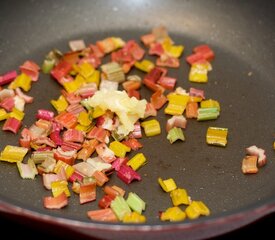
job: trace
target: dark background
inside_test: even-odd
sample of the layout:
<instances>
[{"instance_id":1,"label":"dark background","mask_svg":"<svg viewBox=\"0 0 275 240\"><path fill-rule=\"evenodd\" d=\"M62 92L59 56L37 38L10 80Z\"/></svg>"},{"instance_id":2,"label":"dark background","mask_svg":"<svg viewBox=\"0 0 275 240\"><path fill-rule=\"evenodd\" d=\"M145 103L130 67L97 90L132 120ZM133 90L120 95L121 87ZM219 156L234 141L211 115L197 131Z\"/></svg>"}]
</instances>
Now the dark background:
<instances>
[{"instance_id":1,"label":"dark background","mask_svg":"<svg viewBox=\"0 0 275 240\"><path fill-rule=\"evenodd\" d=\"M7 236L11 239L17 239L18 235L22 239L41 239L62 240L71 240L75 239L80 240L87 240L85 239L94 240L99 240L101 239L88 238L78 235L66 230L62 230L50 228L45 226L37 225L33 224L27 220L24 222L18 222L18 219L12 218L6 216L0 215L0 219L1 233L2 236ZM275 214L271 214L249 225L242 228L226 234L212 238L212 240L224 240L239 239L243 237L245 239L257 239L258 236L261 239L275 239L271 236L274 236Z\"/></svg>"}]
</instances>

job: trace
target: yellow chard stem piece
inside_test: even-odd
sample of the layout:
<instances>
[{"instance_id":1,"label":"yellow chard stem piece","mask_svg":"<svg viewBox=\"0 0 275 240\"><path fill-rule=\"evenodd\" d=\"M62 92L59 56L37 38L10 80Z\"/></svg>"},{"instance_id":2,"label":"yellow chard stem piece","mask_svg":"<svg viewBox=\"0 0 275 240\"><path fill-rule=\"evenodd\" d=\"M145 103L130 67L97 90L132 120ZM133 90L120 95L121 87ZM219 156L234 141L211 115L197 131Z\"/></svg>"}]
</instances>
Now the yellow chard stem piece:
<instances>
[{"instance_id":1,"label":"yellow chard stem piece","mask_svg":"<svg viewBox=\"0 0 275 240\"><path fill-rule=\"evenodd\" d=\"M206 205L201 201L192 201L192 203L186 208L185 212L189 219L195 219L199 217L201 215L207 216L210 215L210 211Z\"/></svg>"},{"instance_id":2,"label":"yellow chard stem piece","mask_svg":"<svg viewBox=\"0 0 275 240\"><path fill-rule=\"evenodd\" d=\"M68 106L68 103L63 95L62 95L56 100L51 100L51 103L52 105L59 113L66 110Z\"/></svg>"},{"instance_id":3,"label":"yellow chard stem piece","mask_svg":"<svg viewBox=\"0 0 275 240\"><path fill-rule=\"evenodd\" d=\"M63 191L65 193L68 198L70 196L70 192L68 188L68 182L63 180L61 181L56 181L51 183L51 187L53 196L55 197L59 196Z\"/></svg>"},{"instance_id":4,"label":"yellow chard stem piece","mask_svg":"<svg viewBox=\"0 0 275 240\"><path fill-rule=\"evenodd\" d=\"M4 110L6 109L0 109L0 121L5 120L9 117L9 114Z\"/></svg>"},{"instance_id":5,"label":"yellow chard stem piece","mask_svg":"<svg viewBox=\"0 0 275 240\"><path fill-rule=\"evenodd\" d=\"M170 192L176 189L177 187L176 183L175 182L172 178L166 179L168 180L163 180L160 178L158 178L158 181L160 185L165 192Z\"/></svg>"},{"instance_id":6,"label":"yellow chard stem piece","mask_svg":"<svg viewBox=\"0 0 275 240\"><path fill-rule=\"evenodd\" d=\"M111 141L109 148L114 152L115 156L122 158L124 158L125 157L126 153L132 151L130 150L132 149L127 146L123 144L118 141L113 141L112 143Z\"/></svg>"},{"instance_id":7,"label":"yellow chard stem piece","mask_svg":"<svg viewBox=\"0 0 275 240\"><path fill-rule=\"evenodd\" d=\"M145 121L141 123L141 125L144 129L145 134L147 137L151 137L157 135L161 133L161 130L160 125L158 121L154 119L146 121Z\"/></svg>"},{"instance_id":8,"label":"yellow chard stem piece","mask_svg":"<svg viewBox=\"0 0 275 240\"><path fill-rule=\"evenodd\" d=\"M206 140L207 144L221 146L225 147L227 144L227 140L228 130L227 128L209 127L207 131L206 138Z\"/></svg>"},{"instance_id":9,"label":"yellow chard stem piece","mask_svg":"<svg viewBox=\"0 0 275 240\"><path fill-rule=\"evenodd\" d=\"M27 75L23 73L21 74L15 78L15 80L11 82L11 84L9 86L10 89L15 89L19 87L20 88L21 88L26 92L30 90L32 81L30 77Z\"/></svg>"},{"instance_id":10,"label":"yellow chard stem piece","mask_svg":"<svg viewBox=\"0 0 275 240\"><path fill-rule=\"evenodd\" d=\"M127 165L131 167L132 169L136 171L137 170L142 166L146 164L146 159L144 155L142 154L144 153L139 153L137 154L127 162Z\"/></svg>"},{"instance_id":11,"label":"yellow chard stem piece","mask_svg":"<svg viewBox=\"0 0 275 240\"><path fill-rule=\"evenodd\" d=\"M138 60L134 65L135 67L140 70L144 72L149 72L155 67L154 63L148 60L145 59L139 62Z\"/></svg>"},{"instance_id":12,"label":"yellow chard stem piece","mask_svg":"<svg viewBox=\"0 0 275 240\"><path fill-rule=\"evenodd\" d=\"M162 212L160 219L163 221L169 221L173 222L178 221L183 221L186 217L186 215L184 211L183 211L178 207L170 207L172 208L168 208L165 212Z\"/></svg>"},{"instance_id":13,"label":"yellow chard stem piece","mask_svg":"<svg viewBox=\"0 0 275 240\"><path fill-rule=\"evenodd\" d=\"M172 200L174 206L178 206L182 204L187 205L191 204L190 203L188 195L186 190L185 189L181 189L179 188L177 189L176 189L170 192L170 196Z\"/></svg>"},{"instance_id":14,"label":"yellow chard stem piece","mask_svg":"<svg viewBox=\"0 0 275 240\"><path fill-rule=\"evenodd\" d=\"M184 111L189 100L189 96L187 95L182 95L173 93L168 95L167 94L167 98L169 102L168 105L164 110L165 114L174 115L182 115Z\"/></svg>"},{"instance_id":15,"label":"yellow chard stem piece","mask_svg":"<svg viewBox=\"0 0 275 240\"><path fill-rule=\"evenodd\" d=\"M146 218L145 216L140 214L136 212L130 212L132 213L128 213L124 215L123 220L122 218L123 223L142 223L146 222Z\"/></svg>"},{"instance_id":16,"label":"yellow chard stem piece","mask_svg":"<svg viewBox=\"0 0 275 240\"><path fill-rule=\"evenodd\" d=\"M23 147L19 147L15 146L7 145L1 153L0 158L1 161L5 161L13 163L16 162L22 161L27 153L28 151L28 149Z\"/></svg>"}]
</instances>

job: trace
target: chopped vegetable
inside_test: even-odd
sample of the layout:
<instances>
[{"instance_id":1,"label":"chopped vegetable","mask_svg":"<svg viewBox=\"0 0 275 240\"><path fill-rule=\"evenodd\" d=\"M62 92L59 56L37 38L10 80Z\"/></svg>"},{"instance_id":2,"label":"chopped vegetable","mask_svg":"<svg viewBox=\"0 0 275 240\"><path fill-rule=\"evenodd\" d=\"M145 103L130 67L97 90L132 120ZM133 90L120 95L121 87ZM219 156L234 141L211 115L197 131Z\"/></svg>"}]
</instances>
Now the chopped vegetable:
<instances>
[{"instance_id":1,"label":"chopped vegetable","mask_svg":"<svg viewBox=\"0 0 275 240\"><path fill-rule=\"evenodd\" d=\"M59 196L63 191L65 193L68 198L70 196L70 192L68 188L68 182L63 180L61 181L56 181L51 183L51 188L53 196L55 197Z\"/></svg>"},{"instance_id":2,"label":"chopped vegetable","mask_svg":"<svg viewBox=\"0 0 275 240\"><path fill-rule=\"evenodd\" d=\"M213 107L211 108L200 108L198 109L198 113L197 120L200 121L204 121L217 119L220 113L218 109L219 108Z\"/></svg>"},{"instance_id":3,"label":"chopped vegetable","mask_svg":"<svg viewBox=\"0 0 275 240\"><path fill-rule=\"evenodd\" d=\"M61 61L51 70L51 74L53 78L57 80L61 85L62 83L62 81L65 76L70 72L72 68L72 64L67 62L63 60Z\"/></svg>"},{"instance_id":4,"label":"chopped vegetable","mask_svg":"<svg viewBox=\"0 0 275 240\"><path fill-rule=\"evenodd\" d=\"M84 178L83 175L82 175L79 173L75 171L74 171L72 175L70 176L69 181L74 183L75 182L82 182ZM79 184L78 193L79 193L80 186Z\"/></svg>"},{"instance_id":5,"label":"chopped vegetable","mask_svg":"<svg viewBox=\"0 0 275 240\"><path fill-rule=\"evenodd\" d=\"M77 158L79 159L86 160L92 155L95 150L95 148L98 144L98 141L95 139L93 139L89 141L85 140L82 146L82 148L77 154Z\"/></svg>"},{"instance_id":6,"label":"chopped vegetable","mask_svg":"<svg viewBox=\"0 0 275 240\"><path fill-rule=\"evenodd\" d=\"M37 168L40 174L41 173L48 173L53 172L54 169L56 165L56 161L55 159L51 157L46 157L48 158L45 158L41 164L37 166Z\"/></svg>"},{"instance_id":7,"label":"chopped vegetable","mask_svg":"<svg viewBox=\"0 0 275 240\"><path fill-rule=\"evenodd\" d=\"M206 205L201 201L192 201L192 203L190 205L200 213L200 215L202 215L206 216L210 215L210 211Z\"/></svg>"},{"instance_id":8,"label":"chopped vegetable","mask_svg":"<svg viewBox=\"0 0 275 240\"><path fill-rule=\"evenodd\" d=\"M48 174L44 173L42 175L43 180L43 184L46 189L51 190L51 183L57 181L63 180L65 179L60 179L60 178L57 174L53 174L49 173Z\"/></svg>"},{"instance_id":9,"label":"chopped vegetable","mask_svg":"<svg viewBox=\"0 0 275 240\"><path fill-rule=\"evenodd\" d=\"M5 109L5 110L10 112L15 106L15 101L14 97L9 97L5 98L1 101L0 106Z\"/></svg>"},{"instance_id":10,"label":"chopped vegetable","mask_svg":"<svg viewBox=\"0 0 275 240\"><path fill-rule=\"evenodd\" d=\"M174 93L167 96L169 102L167 107L166 107L164 111L166 114L175 115L182 115L186 107L187 103L189 99L189 97L190 96L186 95L174 94Z\"/></svg>"},{"instance_id":11,"label":"chopped vegetable","mask_svg":"<svg viewBox=\"0 0 275 240\"><path fill-rule=\"evenodd\" d=\"M148 34L141 36L141 40L144 44L148 46L154 42L155 42L156 38L154 34L150 33L151 34Z\"/></svg>"},{"instance_id":12,"label":"chopped vegetable","mask_svg":"<svg viewBox=\"0 0 275 240\"><path fill-rule=\"evenodd\" d=\"M32 81L37 81L39 77L39 72L40 68L35 62L28 60L29 61L25 61L20 67L21 72L29 76L30 78L31 76Z\"/></svg>"},{"instance_id":13,"label":"chopped vegetable","mask_svg":"<svg viewBox=\"0 0 275 240\"><path fill-rule=\"evenodd\" d=\"M208 66L207 64L195 63L194 63L191 68L189 75L189 81L193 82L204 83L208 82L208 75L207 77L208 70Z\"/></svg>"},{"instance_id":14,"label":"chopped vegetable","mask_svg":"<svg viewBox=\"0 0 275 240\"><path fill-rule=\"evenodd\" d=\"M108 183L109 179L106 175L106 174L100 171L95 171L93 175L93 177L96 181L96 184L99 186L103 186L107 181Z\"/></svg>"},{"instance_id":15,"label":"chopped vegetable","mask_svg":"<svg viewBox=\"0 0 275 240\"><path fill-rule=\"evenodd\" d=\"M79 195L80 199L80 204L82 204L96 200L96 184L94 183L88 183L90 184L85 184L84 186L84 184L80 186L80 191Z\"/></svg>"},{"instance_id":16,"label":"chopped vegetable","mask_svg":"<svg viewBox=\"0 0 275 240\"><path fill-rule=\"evenodd\" d=\"M195 208L194 208L192 204L188 206L185 211L188 218L194 220L192 219L196 219L200 216L200 212Z\"/></svg>"},{"instance_id":17,"label":"chopped vegetable","mask_svg":"<svg viewBox=\"0 0 275 240\"><path fill-rule=\"evenodd\" d=\"M143 145L135 138L129 138L129 139L122 142L123 144L131 148L131 150L135 150L134 151L139 149L143 147Z\"/></svg>"},{"instance_id":18,"label":"chopped vegetable","mask_svg":"<svg viewBox=\"0 0 275 240\"><path fill-rule=\"evenodd\" d=\"M209 100L205 100L201 101L200 106L202 108L217 108L220 112L220 106L218 101L211 99L207 99Z\"/></svg>"},{"instance_id":19,"label":"chopped vegetable","mask_svg":"<svg viewBox=\"0 0 275 240\"><path fill-rule=\"evenodd\" d=\"M54 112L47 110L43 109L39 109L36 115L36 118L41 119L48 120L48 121L52 120L54 116Z\"/></svg>"},{"instance_id":20,"label":"chopped vegetable","mask_svg":"<svg viewBox=\"0 0 275 240\"><path fill-rule=\"evenodd\" d=\"M204 90L193 88L191 87L189 91L189 95L192 96L199 97L203 99L205 99L204 92Z\"/></svg>"},{"instance_id":21,"label":"chopped vegetable","mask_svg":"<svg viewBox=\"0 0 275 240\"><path fill-rule=\"evenodd\" d=\"M158 182L163 190L166 192L170 192L176 189L177 187L177 186L173 179L171 178L164 180L163 180L160 178L158 178Z\"/></svg>"},{"instance_id":22,"label":"chopped vegetable","mask_svg":"<svg viewBox=\"0 0 275 240\"><path fill-rule=\"evenodd\" d=\"M157 110L163 107L163 105L167 102L167 98L163 95L161 90L159 90L154 93L152 95L150 100L154 108Z\"/></svg>"},{"instance_id":23,"label":"chopped vegetable","mask_svg":"<svg viewBox=\"0 0 275 240\"><path fill-rule=\"evenodd\" d=\"M186 190L184 189L179 188L175 189L170 192L170 196L172 200L174 206L178 206L182 204L187 205L191 204L190 203L188 195Z\"/></svg>"},{"instance_id":24,"label":"chopped vegetable","mask_svg":"<svg viewBox=\"0 0 275 240\"><path fill-rule=\"evenodd\" d=\"M60 124L66 128L69 129L75 127L77 124L77 118L74 114L67 112L62 112L54 118L56 122Z\"/></svg>"},{"instance_id":25,"label":"chopped vegetable","mask_svg":"<svg viewBox=\"0 0 275 240\"><path fill-rule=\"evenodd\" d=\"M54 149L54 158L57 160L59 160L69 165L73 165L76 158L76 150L72 149L73 150L66 150L66 151L64 150L60 147L56 148L58 149Z\"/></svg>"},{"instance_id":26,"label":"chopped vegetable","mask_svg":"<svg viewBox=\"0 0 275 240\"><path fill-rule=\"evenodd\" d=\"M124 224L125 223L142 223L146 222L146 217L136 212L130 212L132 213L127 214L129 213L125 214L125 215L122 220Z\"/></svg>"},{"instance_id":27,"label":"chopped vegetable","mask_svg":"<svg viewBox=\"0 0 275 240\"><path fill-rule=\"evenodd\" d=\"M98 205L99 207L105 209L110 207L111 203L114 199L116 197L109 195L105 194L107 195L105 195L99 200Z\"/></svg>"},{"instance_id":28,"label":"chopped vegetable","mask_svg":"<svg viewBox=\"0 0 275 240\"><path fill-rule=\"evenodd\" d=\"M5 122L2 129L5 131L10 131L14 133L15 135L18 132L22 124L21 120L17 120L19 119L13 117L9 117Z\"/></svg>"},{"instance_id":29,"label":"chopped vegetable","mask_svg":"<svg viewBox=\"0 0 275 240\"><path fill-rule=\"evenodd\" d=\"M124 46L125 44L125 43L121 38L111 37L109 38L103 39L102 41L98 41L96 44L100 50L106 54L111 52L115 50Z\"/></svg>"},{"instance_id":30,"label":"chopped vegetable","mask_svg":"<svg viewBox=\"0 0 275 240\"><path fill-rule=\"evenodd\" d=\"M84 140L84 136L83 132L75 129L70 129L66 130L63 134L63 141L66 142L77 142L82 143Z\"/></svg>"},{"instance_id":31,"label":"chopped vegetable","mask_svg":"<svg viewBox=\"0 0 275 240\"><path fill-rule=\"evenodd\" d=\"M42 72L46 74L52 72L50 71L54 68L55 64L55 60L53 59L45 59L43 62L42 66L41 69L42 67Z\"/></svg>"},{"instance_id":32,"label":"chopped vegetable","mask_svg":"<svg viewBox=\"0 0 275 240\"><path fill-rule=\"evenodd\" d=\"M102 72L106 75L106 79L110 81L119 82L119 83L125 81L125 76L123 70L119 64L115 62L111 62L101 66Z\"/></svg>"},{"instance_id":33,"label":"chopped vegetable","mask_svg":"<svg viewBox=\"0 0 275 240\"><path fill-rule=\"evenodd\" d=\"M109 149L105 143L100 143L102 144L98 144L95 148L96 148L96 151L98 155L101 159L107 163L109 163L113 162L116 158L113 151L110 148Z\"/></svg>"},{"instance_id":34,"label":"chopped vegetable","mask_svg":"<svg viewBox=\"0 0 275 240\"><path fill-rule=\"evenodd\" d=\"M7 119L9 116L9 115L6 111L5 109L0 109L0 121Z\"/></svg>"},{"instance_id":35,"label":"chopped vegetable","mask_svg":"<svg viewBox=\"0 0 275 240\"><path fill-rule=\"evenodd\" d=\"M190 55L186 58L186 61L191 65L192 65L197 62L205 61L209 61L213 60L214 56L214 53L212 49L207 45L199 45L193 49L194 54Z\"/></svg>"},{"instance_id":36,"label":"chopped vegetable","mask_svg":"<svg viewBox=\"0 0 275 240\"><path fill-rule=\"evenodd\" d=\"M184 116L180 115L181 116L173 116L169 119L167 121L166 127L166 131L168 132L173 128L175 127L180 128L185 128L187 123L187 122Z\"/></svg>"},{"instance_id":37,"label":"chopped vegetable","mask_svg":"<svg viewBox=\"0 0 275 240\"><path fill-rule=\"evenodd\" d=\"M158 135L161 133L161 130L159 122L155 119L151 119L153 120L143 121L141 124L141 125L144 129L145 135L148 137L150 137Z\"/></svg>"},{"instance_id":38,"label":"chopped vegetable","mask_svg":"<svg viewBox=\"0 0 275 240\"><path fill-rule=\"evenodd\" d=\"M21 162L17 162L17 166L21 177L24 179L34 179L35 177L38 173L35 165L32 159L30 158L29 160L28 158L28 162L29 163L25 164Z\"/></svg>"},{"instance_id":39,"label":"chopped vegetable","mask_svg":"<svg viewBox=\"0 0 275 240\"><path fill-rule=\"evenodd\" d=\"M86 47L84 42L81 38L80 40L75 40L69 41L69 45L71 50L74 51L79 51L85 49L85 47Z\"/></svg>"},{"instance_id":40,"label":"chopped vegetable","mask_svg":"<svg viewBox=\"0 0 275 240\"><path fill-rule=\"evenodd\" d=\"M178 140L186 141L185 140L185 138L183 132L181 128L173 127L173 128L169 130L167 137L167 138L170 142L171 144Z\"/></svg>"},{"instance_id":41,"label":"chopped vegetable","mask_svg":"<svg viewBox=\"0 0 275 240\"><path fill-rule=\"evenodd\" d=\"M95 171L94 167L90 164L86 162L80 162L74 165L73 166L74 169L83 176L85 176L92 177Z\"/></svg>"},{"instance_id":42,"label":"chopped vegetable","mask_svg":"<svg viewBox=\"0 0 275 240\"><path fill-rule=\"evenodd\" d=\"M129 93L131 91L139 89L141 86L141 81L129 80L128 80L124 82L123 81L122 85L125 90Z\"/></svg>"},{"instance_id":43,"label":"chopped vegetable","mask_svg":"<svg viewBox=\"0 0 275 240\"><path fill-rule=\"evenodd\" d=\"M130 192L128 195L128 197L126 201L130 208L134 211L140 214L145 210L145 203L136 193Z\"/></svg>"},{"instance_id":44,"label":"chopped vegetable","mask_svg":"<svg viewBox=\"0 0 275 240\"><path fill-rule=\"evenodd\" d=\"M196 102L188 102L186 108L186 117L189 118L197 118L198 116L198 103ZM191 97L190 98L191 100Z\"/></svg>"},{"instance_id":45,"label":"chopped vegetable","mask_svg":"<svg viewBox=\"0 0 275 240\"><path fill-rule=\"evenodd\" d=\"M66 179L69 179L74 172L74 168L65 162L61 160L58 160L55 166L53 171L58 174L59 172L63 170L65 171Z\"/></svg>"},{"instance_id":46,"label":"chopped vegetable","mask_svg":"<svg viewBox=\"0 0 275 240\"><path fill-rule=\"evenodd\" d=\"M158 66L165 67L178 68L180 65L180 63L178 59L170 56L167 54L163 54L157 59L156 64Z\"/></svg>"},{"instance_id":47,"label":"chopped vegetable","mask_svg":"<svg viewBox=\"0 0 275 240\"><path fill-rule=\"evenodd\" d=\"M144 153L139 153L137 154L128 161L127 164L129 166L134 170L136 171L137 170L142 166L146 164L147 162L147 161L144 155L142 154Z\"/></svg>"},{"instance_id":48,"label":"chopped vegetable","mask_svg":"<svg viewBox=\"0 0 275 240\"><path fill-rule=\"evenodd\" d=\"M127 146L122 143L121 143L117 141L112 141L109 147L113 152L114 152L115 156L123 158L124 156L125 158L125 156L128 151L129 153L131 149Z\"/></svg>"},{"instance_id":49,"label":"chopped vegetable","mask_svg":"<svg viewBox=\"0 0 275 240\"><path fill-rule=\"evenodd\" d=\"M112 209L108 208L107 208L105 209L104 209L88 211L87 214L90 219L95 221L112 222L117 222L118 220Z\"/></svg>"},{"instance_id":50,"label":"chopped vegetable","mask_svg":"<svg viewBox=\"0 0 275 240\"><path fill-rule=\"evenodd\" d=\"M99 89L102 90L118 90L119 83L114 81L110 81L108 80L102 79L100 83Z\"/></svg>"},{"instance_id":51,"label":"chopped vegetable","mask_svg":"<svg viewBox=\"0 0 275 240\"><path fill-rule=\"evenodd\" d=\"M116 196L116 197L111 203L111 208L119 220L123 220L124 216L131 213L131 210L128 205L124 198L121 196Z\"/></svg>"},{"instance_id":52,"label":"chopped vegetable","mask_svg":"<svg viewBox=\"0 0 275 240\"><path fill-rule=\"evenodd\" d=\"M145 60L140 61L142 62L135 62L134 66L138 69L144 72L148 72L147 73L151 71L155 66L153 62L150 61L145 59Z\"/></svg>"},{"instance_id":53,"label":"chopped vegetable","mask_svg":"<svg viewBox=\"0 0 275 240\"><path fill-rule=\"evenodd\" d=\"M210 211L205 204L201 201L192 201L192 203L187 207L185 211L188 218L191 219L195 219L202 215L208 216L210 213Z\"/></svg>"},{"instance_id":54,"label":"chopped vegetable","mask_svg":"<svg viewBox=\"0 0 275 240\"><path fill-rule=\"evenodd\" d=\"M193 51L195 53L199 53L203 55L203 58L209 61L213 60L214 56L214 52L213 51L208 45L204 44L203 45L199 45L194 48Z\"/></svg>"},{"instance_id":55,"label":"chopped vegetable","mask_svg":"<svg viewBox=\"0 0 275 240\"><path fill-rule=\"evenodd\" d=\"M161 213L160 218L163 221L172 221L170 222L183 221L186 217L186 215L184 211L183 211L178 207L171 207L170 209L169 207L166 211Z\"/></svg>"},{"instance_id":56,"label":"chopped vegetable","mask_svg":"<svg viewBox=\"0 0 275 240\"><path fill-rule=\"evenodd\" d=\"M118 178L119 178L124 182L127 184L130 184L133 180L137 180L139 181L141 180L141 176L130 167L123 164L122 164L117 172L117 174Z\"/></svg>"},{"instance_id":57,"label":"chopped vegetable","mask_svg":"<svg viewBox=\"0 0 275 240\"><path fill-rule=\"evenodd\" d=\"M24 99L16 95L16 97L15 95L13 99L14 101L14 108L18 109L18 110L23 112L24 111L25 103L26 103Z\"/></svg>"},{"instance_id":58,"label":"chopped vegetable","mask_svg":"<svg viewBox=\"0 0 275 240\"><path fill-rule=\"evenodd\" d=\"M60 209L68 205L68 199L65 193L64 192L59 195L60 196L54 197L44 197L43 201L44 203L44 207L48 209Z\"/></svg>"},{"instance_id":59,"label":"chopped vegetable","mask_svg":"<svg viewBox=\"0 0 275 240\"><path fill-rule=\"evenodd\" d=\"M227 144L227 140L228 130L227 128L209 127L207 131L206 138L206 142L211 145L223 146L224 148Z\"/></svg>"},{"instance_id":60,"label":"chopped vegetable","mask_svg":"<svg viewBox=\"0 0 275 240\"><path fill-rule=\"evenodd\" d=\"M51 100L51 103L55 109L59 112L61 112L65 111L68 106L68 103L62 94L57 100Z\"/></svg>"},{"instance_id":61,"label":"chopped vegetable","mask_svg":"<svg viewBox=\"0 0 275 240\"><path fill-rule=\"evenodd\" d=\"M10 112L9 117L10 118L14 118L20 121L22 121L25 115L26 114L22 111L14 107L12 110L12 112Z\"/></svg>"},{"instance_id":62,"label":"chopped vegetable","mask_svg":"<svg viewBox=\"0 0 275 240\"><path fill-rule=\"evenodd\" d=\"M14 146L10 145L7 145L1 153L0 155L0 159L1 161L5 161L13 163L14 162L18 162L22 161L26 154L27 154L28 150L27 148Z\"/></svg>"},{"instance_id":63,"label":"chopped vegetable","mask_svg":"<svg viewBox=\"0 0 275 240\"><path fill-rule=\"evenodd\" d=\"M148 103L147 102L145 111L144 115L144 119L150 116L157 116L157 111L154 107L152 103Z\"/></svg>"},{"instance_id":64,"label":"chopped vegetable","mask_svg":"<svg viewBox=\"0 0 275 240\"><path fill-rule=\"evenodd\" d=\"M17 76L17 72L15 70L13 71L8 72L1 76L0 77L0 86L7 84L13 81Z\"/></svg>"},{"instance_id":65,"label":"chopped vegetable","mask_svg":"<svg viewBox=\"0 0 275 240\"><path fill-rule=\"evenodd\" d=\"M94 157L96 158L89 158L85 161L88 163L93 167L95 171L106 171L111 169L112 165L110 163L106 163L104 160L99 157Z\"/></svg>"},{"instance_id":66,"label":"chopped vegetable","mask_svg":"<svg viewBox=\"0 0 275 240\"><path fill-rule=\"evenodd\" d=\"M254 146L251 146L247 148L246 149L247 154L254 156L257 156L258 157L257 161L257 165L260 167L264 166L267 162L267 159L265 154L265 150L262 149L257 147L258 146L252 145Z\"/></svg>"},{"instance_id":67,"label":"chopped vegetable","mask_svg":"<svg viewBox=\"0 0 275 240\"><path fill-rule=\"evenodd\" d=\"M106 186L104 188L104 192L109 196L110 196L114 199L115 197L120 195L123 196L123 194L119 194L121 193L117 191L114 187Z\"/></svg>"},{"instance_id":68,"label":"chopped vegetable","mask_svg":"<svg viewBox=\"0 0 275 240\"><path fill-rule=\"evenodd\" d=\"M179 58L182 54L184 49L184 46L180 45L176 46L169 45L168 47L164 46L164 48L168 53L171 56L175 58Z\"/></svg>"},{"instance_id":69,"label":"chopped vegetable","mask_svg":"<svg viewBox=\"0 0 275 240\"><path fill-rule=\"evenodd\" d=\"M121 197L122 195L122 198L125 194L125 190L115 185L114 184L111 188L118 192Z\"/></svg>"},{"instance_id":70,"label":"chopped vegetable","mask_svg":"<svg viewBox=\"0 0 275 240\"><path fill-rule=\"evenodd\" d=\"M35 164L39 164L43 162L45 159L49 158L53 158L54 156L54 155L53 151L34 151L33 153L32 151L31 158L34 162Z\"/></svg>"},{"instance_id":71,"label":"chopped vegetable","mask_svg":"<svg viewBox=\"0 0 275 240\"><path fill-rule=\"evenodd\" d=\"M242 165L242 172L245 174L253 174L258 172L257 163L257 156L245 156L247 157L243 158Z\"/></svg>"},{"instance_id":72,"label":"chopped vegetable","mask_svg":"<svg viewBox=\"0 0 275 240\"><path fill-rule=\"evenodd\" d=\"M23 73L19 75L14 79L14 81L10 83L9 88L11 89L22 88L25 92L26 90L26 92L30 90L31 86L31 82L32 82L31 78L27 75Z\"/></svg>"},{"instance_id":73,"label":"chopped vegetable","mask_svg":"<svg viewBox=\"0 0 275 240\"><path fill-rule=\"evenodd\" d=\"M168 90L171 90L171 92L174 88L176 84L177 80L178 79L170 77L164 76L162 77L158 80L158 84Z\"/></svg>"}]
</instances>

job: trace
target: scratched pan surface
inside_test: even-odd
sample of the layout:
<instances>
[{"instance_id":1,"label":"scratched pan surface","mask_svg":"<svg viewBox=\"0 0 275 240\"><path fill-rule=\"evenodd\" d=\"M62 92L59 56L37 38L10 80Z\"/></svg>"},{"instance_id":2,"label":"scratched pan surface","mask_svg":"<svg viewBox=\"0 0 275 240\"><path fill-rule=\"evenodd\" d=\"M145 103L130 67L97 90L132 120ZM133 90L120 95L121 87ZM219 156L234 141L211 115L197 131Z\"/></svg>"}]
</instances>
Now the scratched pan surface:
<instances>
[{"instance_id":1,"label":"scratched pan surface","mask_svg":"<svg viewBox=\"0 0 275 240\"><path fill-rule=\"evenodd\" d=\"M16 68L28 58L41 64L46 53L54 47L68 52L68 41L74 39L84 39L87 44L109 36L119 36L126 40L139 39L140 35L148 33L153 26L166 25L175 43L185 45L184 57L190 54L194 46L205 42L214 49L216 56L208 84L202 85L189 83L187 79L189 68L182 57L181 66L178 70L169 70L169 75L178 78L178 85L188 90L190 86L204 89L207 98L217 99L221 105L221 115L217 120L205 122L188 121L188 125L185 131L186 141L169 145L164 132L160 136L141 139L144 146L142 151L148 159L148 164L139 170L143 180L126 186L113 175L110 182L120 185L128 191L133 191L139 194L147 203L146 215L148 220L144 225L101 224L90 221L86 216L86 211L98 208L95 203L79 205L78 197L72 194L69 201L69 206L61 210L51 211L43 209L42 198L50 194L42 186L41 176L32 181L20 179L15 165L0 162L0 210L32 222L60 226L83 235L106 239L152 239L152 237L175 239L183 238L190 239L204 238L221 234L243 226L275 210L275 182L273 181L275 168L275 155L272 145L275 138L275 107L275 84L274 51L275 47L274 18L274 1L252 1L246 2L232 1L95 1L31 1L0 1L0 74ZM193 199L202 200L208 205L212 213L210 217L204 217L194 221L187 221L180 223L161 223L158 219L158 212L171 206L169 195L162 192L157 183L157 177L167 178L172 177L180 187L186 188ZM26 107L24 125L29 126L34 120L34 116L38 108L51 108L49 100L59 97L59 85L47 75L42 74L38 82L33 84L30 94L35 97L34 103ZM269 163L254 176L246 176L241 173L241 161L245 154L245 148L254 144L265 149ZM224 148L208 146L205 142L206 129L210 126L225 127L229 128L228 146ZM0 144L1 148L8 144L17 144L18 136L8 133L1 132ZM162 109L157 117L164 127L166 119ZM143 90L141 95L148 97L149 91ZM102 195L102 189L98 189L98 197Z\"/></svg>"}]
</instances>

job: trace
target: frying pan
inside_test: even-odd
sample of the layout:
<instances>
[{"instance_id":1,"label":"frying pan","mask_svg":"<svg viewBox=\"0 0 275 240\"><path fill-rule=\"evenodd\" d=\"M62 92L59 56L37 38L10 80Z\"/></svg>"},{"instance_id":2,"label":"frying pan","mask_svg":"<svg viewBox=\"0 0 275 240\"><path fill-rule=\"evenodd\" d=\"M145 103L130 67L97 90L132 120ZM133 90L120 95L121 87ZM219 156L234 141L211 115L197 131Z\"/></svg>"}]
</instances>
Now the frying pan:
<instances>
[{"instance_id":1,"label":"frying pan","mask_svg":"<svg viewBox=\"0 0 275 240\"><path fill-rule=\"evenodd\" d=\"M61 210L51 211L42 208L42 198L50 194L42 186L40 176L33 181L21 180L14 165L6 163L0 163L0 209L4 213L38 223L61 227L83 235L105 239L152 239L153 237L163 239L196 239L214 236L230 231L250 223L275 210L275 183L272 178L275 170L273 143L275 130L274 121L275 115L274 102L275 76L274 59L275 40L274 25L274 1L186 1L152 1L148 0L124 1L18 1L12 0L0 2L0 47L1 73L18 68L24 61L30 59L41 64L46 53L53 48L68 51L67 42L73 39L84 39L87 44L109 36L119 36L126 40L137 39L142 35L150 32L153 27L165 25L175 43L185 45L184 57L190 54L194 46L205 42L214 49L216 56L209 78L209 83L202 85L189 83L187 79L189 68L182 57L180 70L169 70L169 75L178 78L178 85L188 90L191 86L204 89L208 98L217 99L221 105L221 115L217 120L204 122L189 121L185 132L186 142L169 145L164 133L157 137L142 139L144 146L142 152L148 157L148 164L139 171L143 179L126 186L113 175L110 182L120 185L128 191L137 192L147 203L146 215L148 219L147 224L135 225L99 223L90 221L86 216L86 211L97 208L95 204L79 205L77 196L71 196L69 207ZM157 213L171 206L169 196L161 191L157 183L157 177L167 178L172 177L180 187L186 188L192 199L204 201L211 210L211 216L178 223L159 222ZM33 85L29 95L35 96L35 103L26 107L24 125L31 126L36 112L41 106L50 109L49 99L57 99L60 93L58 84L47 75L42 75L38 82ZM268 164L255 175L243 175L240 169L242 159L245 155L245 148L254 144L266 150ZM205 133L209 126L225 127L229 128L228 146L224 148L208 146L205 142ZM17 144L18 136L1 131L1 149L8 144ZM163 126L167 118L163 114L159 114L158 118ZM144 90L144 97L150 94ZM103 193L98 191L99 196Z\"/></svg>"}]
</instances>

